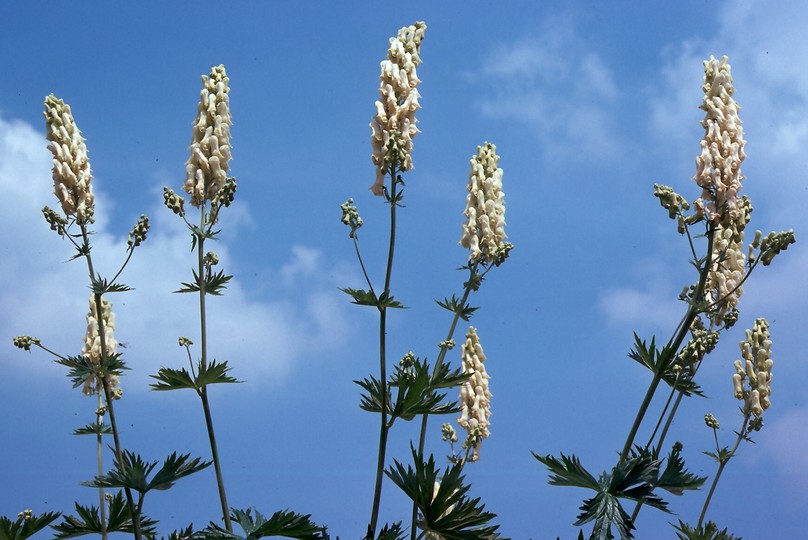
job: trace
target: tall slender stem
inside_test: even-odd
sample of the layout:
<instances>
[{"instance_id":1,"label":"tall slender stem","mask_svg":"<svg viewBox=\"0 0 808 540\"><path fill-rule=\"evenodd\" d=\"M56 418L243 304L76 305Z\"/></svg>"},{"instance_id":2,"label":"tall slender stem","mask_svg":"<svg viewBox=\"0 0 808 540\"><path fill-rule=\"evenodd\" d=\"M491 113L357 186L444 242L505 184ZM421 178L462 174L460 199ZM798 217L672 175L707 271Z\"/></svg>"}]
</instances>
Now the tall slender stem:
<instances>
[{"instance_id":1,"label":"tall slender stem","mask_svg":"<svg viewBox=\"0 0 808 540\"><path fill-rule=\"evenodd\" d=\"M208 436L211 449L211 455L213 460L221 508L226 529L232 533L232 526L218 451L207 392L207 387L203 387L198 392L202 402ZM200 371L207 369L207 340L206 317L206 282L204 256L204 238L203 234L197 234L198 277L200 316L201 364ZM204 230L206 224L205 207L204 203L201 207L202 222L199 230Z\"/></svg>"},{"instance_id":2,"label":"tall slender stem","mask_svg":"<svg viewBox=\"0 0 808 540\"><path fill-rule=\"evenodd\" d=\"M469 296L474 287L474 282L477 269L479 265L479 260L471 265L469 279L465 287L464 293L456 308L447 336L446 342L452 339L461 315L462 311L465 306ZM429 414L422 415L418 449L418 458L423 460L423 455ZM411 540L415 540L416 536L416 525L418 501L413 499L413 504L411 520ZM433 373L436 373L443 363L448 349L446 347L442 347L438 355Z\"/></svg>"},{"instance_id":3,"label":"tall slender stem","mask_svg":"<svg viewBox=\"0 0 808 540\"><path fill-rule=\"evenodd\" d=\"M125 466L122 457L122 450L114 408L111 388L108 376L101 379L113 436L116 459L120 467ZM99 339L102 359L108 358L109 351L106 340L103 316L102 293L94 292L94 301L96 309ZM125 493L132 518L133 530L136 540L141 540L142 536L139 512L135 505L130 488L124 488ZM95 273L89 249L84 254L86 259L91 283L95 278ZM85 224L81 224L82 239L85 247L89 247L89 236Z\"/></svg>"},{"instance_id":4,"label":"tall slender stem","mask_svg":"<svg viewBox=\"0 0 808 540\"><path fill-rule=\"evenodd\" d=\"M657 368L654 372L654 376L639 409L620 456L620 464L627 459L637 433L655 393L664 374L662 367L666 366L677 353L688 332L693 321L703 309L699 304L703 295L705 286L712 262L713 241L715 228L712 224L708 224L706 233L707 239L706 257L701 270L698 284L694 293L692 302L676 333L669 342L667 347L668 355L657 359Z\"/></svg>"},{"instance_id":5,"label":"tall slender stem","mask_svg":"<svg viewBox=\"0 0 808 540\"><path fill-rule=\"evenodd\" d=\"M368 534L371 539L375 538L380 504L389 427L387 418L388 400L388 388L386 370L386 307L380 305L379 334L379 349L381 397L380 395L381 414L378 453L374 495L370 523L368 529ZM390 232L387 262L383 294L388 297L390 292L396 237L396 217L398 180L396 176L397 170L395 166L391 166L389 171L391 178L391 191L388 198L390 206Z\"/></svg>"},{"instance_id":6,"label":"tall slender stem","mask_svg":"<svg viewBox=\"0 0 808 540\"><path fill-rule=\"evenodd\" d=\"M103 418L102 414L96 414L96 425L97 429L96 438L97 460L97 466L98 476L104 475L103 462L103 444L102 440ZM107 540L108 535L107 530L106 505L104 488L99 487L99 507L100 515L101 535L103 540ZM100 411L103 404L103 399L100 392L97 391L98 403L98 410Z\"/></svg>"},{"instance_id":7,"label":"tall slender stem","mask_svg":"<svg viewBox=\"0 0 808 540\"><path fill-rule=\"evenodd\" d=\"M719 466L716 473L707 496L700 515L697 526L699 528L701 527L708 507L722 473L729 461L735 454L740 443L744 437L750 417L749 413L745 411L744 414L744 421L742 427L738 432L738 436L732 449L726 457L722 459L719 459ZM718 455L721 456L720 451L717 447Z\"/></svg>"}]
</instances>

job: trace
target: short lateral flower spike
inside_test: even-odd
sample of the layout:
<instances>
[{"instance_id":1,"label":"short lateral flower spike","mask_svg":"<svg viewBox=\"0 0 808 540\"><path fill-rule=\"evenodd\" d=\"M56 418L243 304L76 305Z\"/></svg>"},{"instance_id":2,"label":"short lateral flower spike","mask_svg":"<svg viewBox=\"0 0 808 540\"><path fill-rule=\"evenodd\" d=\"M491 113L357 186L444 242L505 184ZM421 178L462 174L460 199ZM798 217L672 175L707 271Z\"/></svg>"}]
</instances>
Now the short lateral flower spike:
<instances>
[{"instance_id":1,"label":"short lateral flower spike","mask_svg":"<svg viewBox=\"0 0 808 540\"><path fill-rule=\"evenodd\" d=\"M473 448L470 461L477 461L479 457L479 449L483 439L489 436L490 399L492 395L489 390L488 382L489 378L484 365L486 357L474 327L469 327L465 342L462 346L463 373L470 375L469 379L460 386L460 395L461 416L458 420L458 424L467 431L467 437L462 446L467 449Z\"/></svg>"},{"instance_id":2,"label":"short lateral flower spike","mask_svg":"<svg viewBox=\"0 0 808 540\"><path fill-rule=\"evenodd\" d=\"M744 401L744 411L750 413L758 419L771 404L770 399L773 361L771 357L771 343L768 322L763 318L758 318L755 322L752 330L746 330L746 339L739 343L743 359L734 362L736 372L733 377L734 394L736 398Z\"/></svg>"},{"instance_id":3,"label":"short lateral flower spike","mask_svg":"<svg viewBox=\"0 0 808 540\"><path fill-rule=\"evenodd\" d=\"M730 66L725 55L718 61L712 55L709 60L704 61L703 103L700 107L706 114L700 125L705 129L705 134L700 144L701 150L700 155L696 158L697 170L694 180L703 190L701 198L697 199L694 204L698 214L715 223L728 226L732 220L737 219L740 210L738 194L743 177L740 166L745 157L743 131L738 113L740 108L732 97L734 89Z\"/></svg>"},{"instance_id":4,"label":"short lateral flower spike","mask_svg":"<svg viewBox=\"0 0 808 540\"><path fill-rule=\"evenodd\" d=\"M211 69L210 76L202 76L203 86L200 95L197 118L194 122L192 133L192 143L190 147L190 156L186 166L186 178L183 189L191 196L191 204L196 207L203 205L205 201L216 202L226 182L231 156L230 135L231 117L229 103L229 79L222 64Z\"/></svg>"},{"instance_id":5,"label":"short lateral flower spike","mask_svg":"<svg viewBox=\"0 0 808 540\"><path fill-rule=\"evenodd\" d=\"M87 315L87 326L84 344L81 352L92 364L99 365L102 359L101 342L99 332L98 315L96 307L95 296L91 293L89 301L89 311ZM103 322L105 347L107 355L110 356L117 353L118 343L114 337L115 321L115 315L112 311L112 304L102 297L101 301L102 309L101 317ZM97 381L90 377L84 384L83 391L85 395L92 395L97 389ZM110 386L113 390L118 384L118 377L110 374L109 378Z\"/></svg>"},{"instance_id":6,"label":"short lateral flower spike","mask_svg":"<svg viewBox=\"0 0 808 540\"><path fill-rule=\"evenodd\" d=\"M53 171L54 193L60 202L62 209L66 216L75 216L77 224L91 223L94 210L94 197L91 184L92 174L85 141L74 120L70 107L51 93L44 101L46 125L46 138L52 143L47 146L53 155Z\"/></svg>"},{"instance_id":7,"label":"short lateral flower spike","mask_svg":"<svg viewBox=\"0 0 808 540\"><path fill-rule=\"evenodd\" d=\"M375 102L376 112L371 123L372 160L376 167L376 181L370 188L374 195L381 196L384 192L384 178L391 165L401 171L407 171L413 168L411 155L412 149L412 139L420 132L416 126L415 112L420 108L419 100L420 96L417 87L420 82L417 76L416 68L421 63L420 54L420 47L426 28L425 22L416 22L415 24L400 29L396 37L390 39L390 44L386 59L381 62L380 86L379 91L380 99Z\"/></svg>"},{"instance_id":8,"label":"short lateral flower spike","mask_svg":"<svg viewBox=\"0 0 808 540\"><path fill-rule=\"evenodd\" d=\"M499 157L496 153L496 146L488 142L478 148L477 155L470 160L471 168L467 189L468 191L466 207L464 214L468 220L463 223L460 245L470 250L469 260L476 261L482 259L486 264L497 261L498 257L507 256L510 246L505 240L507 236L505 232L505 201L502 186L503 169L498 168Z\"/></svg>"}]
</instances>

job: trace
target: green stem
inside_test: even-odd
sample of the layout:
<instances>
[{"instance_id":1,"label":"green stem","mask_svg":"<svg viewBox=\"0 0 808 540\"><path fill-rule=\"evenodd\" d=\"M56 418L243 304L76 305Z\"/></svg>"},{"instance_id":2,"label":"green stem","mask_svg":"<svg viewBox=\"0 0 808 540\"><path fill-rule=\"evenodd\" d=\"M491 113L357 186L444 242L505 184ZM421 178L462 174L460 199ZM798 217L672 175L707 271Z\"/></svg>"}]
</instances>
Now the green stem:
<instances>
[{"instance_id":1,"label":"green stem","mask_svg":"<svg viewBox=\"0 0 808 540\"><path fill-rule=\"evenodd\" d=\"M678 331L670 340L667 347L668 355L657 359L657 368L654 372L654 376L639 409L620 456L619 464L627 459L637 433L655 393L664 374L666 366L671 362L673 355L677 354L688 332L693 321L702 311L700 305L709 272L711 266L715 226L710 223L707 227L707 240L706 257L700 273L699 281L691 303L685 316L679 326Z\"/></svg>"},{"instance_id":2,"label":"green stem","mask_svg":"<svg viewBox=\"0 0 808 540\"><path fill-rule=\"evenodd\" d=\"M697 528L701 528L708 507L722 473L729 460L734 456L740 443L744 437L750 417L749 413L745 412L743 425L739 431L738 436L732 449L725 459L720 459L718 468L707 496L698 521Z\"/></svg>"},{"instance_id":3,"label":"green stem","mask_svg":"<svg viewBox=\"0 0 808 540\"><path fill-rule=\"evenodd\" d=\"M198 392L202 403L214 467L223 519L227 531L232 533L232 526L220 461L206 387L202 387ZM197 244L199 288L200 323L201 347L201 356L200 371L205 370L207 366L207 340L206 317L206 281L204 259L204 238L203 234L197 234ZM202 223L200 230L205 228L205 205L201 206Z\"/></svg>"},{"instance_id":4,"label":"green stem","mask_svg":"<svg viewBox=\"0 0 808 540\"><path fill-rule=\"evenodd\" d=\"M103 464L103 446L101 429L103 428L103 415L96 414L96 423L98 430L96 436L97 464L98 476L104 475ZM106 505L104 493L104 488L99 487L99 501L101 533L102 539L106 540L108 535L107 530ZM98 407L99 411L103 405L103 400L100 392L96 392L98 397Z\"/></svg>"},{"instance_id":5,"label":"green stem","mask_svg":"<svg viewBox=\"0 0 808 540\"><path fill-rule=\"evenodd\" d=\"M476 271L479 265L479 260L471 265L469 279L466 285L463 296L457 305L445 342L452 339L461 315L463 309L474 286ZM418 459L423 460L425 441L428 419L429 414L423 414L422 418L419 438L418 453ZM416 525L418 505L418 501L413 499L413 504L411 520L411 540L415 540L416 536ZM448 350L446 347L442 347L437 358L433 373L436 373L443 363Z\"/></svg>"},{"instance_id":6,"label":"green stem","mask_svg":"<svg viewBox=\"0 0 808 540\"><path fill-rule=\"evenodd\" d=\"M388 398L388 389L386 371L386 308L382 306L378 308L380 312L379 329L380 364L380 376L381 394L380 398L381 412L379 443L373 503L368 532L371 539L375 537L380 504L389 427L387 420ZM390 206L390 232L388 254L383 294L389 297L395 248L396 230L397 189L398 183L396 176L397 171L395 166L391 166L389 171L391 178L391 192L388 198Z\"/></svg>"},{"instance_id":7,"label":"green stem","mask_svg":"<svg viewBox=\"0 0 808 540\"><path fill-rule=\"evenodd\" d=\"M112 431L116 458L119 466L123 467L122 450L115 414L111 389L108 376L101 379ZM108 354L103 317L102 298L102 293L94 293L94 301L96 309L99 339L102 359L106 359ZM142 535L140 520L140 515L136 507L130 488L124 488L125 493L132 518L134 535L137 540L142 540ZM91 256L89 251L85 254L91 283L94 278L95 274ZM86 225L82 223L81 228L84 245L89 245L89 238Z\"/></svg>"}]
</instances>

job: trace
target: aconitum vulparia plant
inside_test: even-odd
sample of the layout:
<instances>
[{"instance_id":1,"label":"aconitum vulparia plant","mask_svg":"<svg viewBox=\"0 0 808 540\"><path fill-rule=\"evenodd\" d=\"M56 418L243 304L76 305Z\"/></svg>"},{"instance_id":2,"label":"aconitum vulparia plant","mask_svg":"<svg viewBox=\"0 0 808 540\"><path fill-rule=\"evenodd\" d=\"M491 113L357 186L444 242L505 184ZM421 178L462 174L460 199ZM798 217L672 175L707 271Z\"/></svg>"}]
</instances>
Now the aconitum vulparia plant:
<instances>
[{"instance_id":1,"label":"aconitum vulparia plant","mask_svg":"<svg viewBox=\"0 0 808 540\"><path fill-rule=\"evenodd\" d=\"M406 275L393 280L400 211L419 211L404 204L404 175L413 175L413 139L419 133L416 116L421 101L418 73L427 24L418 22L400 29L387 43L371 127L372 186L364 204L385 204L390 216L386 224L361 219L354 197L341 204L341 215L361 271L361 288L342 288L354 304L372 309L379 317L367 331L378 341L378 353L367 359L372 374L355 381L360 388L359 408L372 414L356 420L378 426L378 437L365 441L379 449L371 466L375 480L367 498L369 513L363 540L500 539L500 526L466 477L465 467L487 467L482 441L492 436L490 376L513 366L513 359L486 358L475 327L470 327L456 349L455 331L481 308L468 302L493 270L506 262L513 247L506 234L503 173L495 144L484 142L471 156L469 178L455 178L457 218L465 201L457 265L462 274L455 291L435 302L447 312L446 329L425 343L414 343L405 336L391 338L390 318L410 316L404 301L396 296ZM211 385L237 383L227 362L214 360L208 348L209 336L223 330L207 324L208 299L222 295L233 277L222 270L220 256L205 247L221 233L222 211L234 202L237 181L230 175L231 143L230 78L221 64L202 77L181 189L163 188L163 203L189 229L195 268L174 293L190 294L199 326L170 344L182 367L163 367L153 377L153 391L188 390L199 396L209 445L209 461L174 452L161 461L150 461L123 444L115 405L123 395L118 383L127 368L117 334L126 332L126 321L117 321L107 295L131 290L119 280L135 250L145 242L151 223L143 214L129 233L121 264L107 273L95 265L92 241L95 203L87 147L68 104L52 95L45 99L46 136L53 159L53 185L59 211L46 206L42 212L50 228L73 246L74 258L85 261L90 289L89 310L73 314L86 320L86 331L69 355L55 352L31 335L16 336L12 343L25 351L43 350L65 368L74 387L95 398L86 411L90 421L74 433L94 436L95 467L84 484L97 489L97 502L76 504L76 512L52 526L59 538L132 534L136 540L158 537L157 522L146 516L146 495L168 489L180 479L213 465L216 482L198 501L218 499L219 508L208 526L198 530L191 525L168 534L167 538L241 538L233 524L241 526L245 538L277 537L329 540L328 530L306 515L283 509L266 517L257 510L229 507L211 406ZM670 511L661 491L677 495L700 488L708 480L686 469L682 444L673 441L673 421L682 399L706 395L698 383L700 367L739 320L743 288L757 265L767 266L796 240L792 231L756 233L747 246L744 234L751 221L752 201L741 193L746 145L729 60L711 58L704 62L702 136L694 179L701 192L697 199L676 193L672 187L656 184L653 192L689 246L695 273L680 295L684 316L666 341L636 337L629 357L648 372L649 382L614 468L591 474L575 454L533 455L550 470L551 484L581 487L595 492L583 501L575 526L592 526L589 539L633 538L643 506ZM714 437L716 469L699 518L680 522L674 527L681 539L729 540L733 536L705 518L720 477L742 443L763 430L763 416L772 409L773 346L768 321L759 316L740 343L741 358L727 365L726 399L737 398L741 413L734 446L719 445L720 421L709 411L703 418ZM0 517L0 538L26 539L56 521L62 514L24 509L15 519ZM366 265L360 245L360 228L384 227L389 239L380 265ZM384 509L384 486L394 484L409 500L405 507ZM410 441L403 447L388 436L395 425ZM433 450L444 441L451 445L451 455L436 459ZM408 340L405 355L391 349ZM392 523L380 523L381 515L397 515Z\"/></svg>"},{"instance_id":2,"label":"aconitum vulparia plant","mask_svg":"<svg viewBox=\"0 0 808 540\"><path fill-rule=\"evenodd\" d=\"M718 60L711 56L704 64L703 98L701 108L706 113L701 123L705 133L700 143L695 180L703 193L693 202L694 214L686 214L691 205L670 187L656 184L654 193L689 243L697 275L694 285L686 286L680 298L685 303L685 315L664 346L659 347L655 337L648 341L635 336L635 346L628 356L651 372L651 380L615 466L597 476L589 473L576 456L561 454L560 458L547 455L533 455L550 470L550 484L582 487L596 492L596 496L583 502L576 526L594 523L590 538L601 540L613 538L613 528L623 540L632 538L639 512L644 505L668 511L668 503L659 496L660 489L676 495L700 488L708 478L697 476L686 469L680 442L673 443L663 458L663 450L682 398L705 395L695 380L700 366L716 345L721 334L729 330L739 318L739 304L743 285L759 261L771 262L774 256L794 242L793 232L770 233L770 243L764 246L759 231L745 256L744 231L751 219L752 206L748 197L740 195L745 142L729 63L725 56ZM741 345L746 357L760 358L761 363L736 364L735 393L747 401L742 409L744 419L739 438L733 450L719 449L711 454L720 464L696 526L681 520L676 528L682 538L716 538L707 533L718 529L715 523L703 522L717 481L740 441L762 427L758 414L762 413L764 398L768 398L770 369L768 325L760 318L748 337L757 345ZM651 404L657 394L667 395L667 404L659 411L652 411ZM713 415L707 414L705 423L716 432L719 424ZM742 372L755 387L745 391L740 384ZM634 501L634 511L629 515L621 501ZM649 435L641 435L642 427Z\"/></svg>"}]
</instances>

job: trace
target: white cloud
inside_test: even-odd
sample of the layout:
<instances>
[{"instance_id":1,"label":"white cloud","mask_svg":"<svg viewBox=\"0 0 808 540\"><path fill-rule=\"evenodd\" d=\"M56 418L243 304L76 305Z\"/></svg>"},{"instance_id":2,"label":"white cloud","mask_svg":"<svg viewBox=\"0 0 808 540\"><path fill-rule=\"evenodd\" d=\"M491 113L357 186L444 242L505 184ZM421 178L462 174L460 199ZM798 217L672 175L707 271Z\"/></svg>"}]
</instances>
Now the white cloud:
<instances>
[{"instance_id":1,"label":"white cloud","mask_svg":"<svg viewBox=\"0 0 808 540\"><path fill-rule=\"evenodd\" d=\"M548 156L559 157L584 154L600 158L616 155L618 151L617 124L610 110L620 95L611 72L598 54L589 49L585 41L575 33L573 25L568 18L554 17L547 21L538 35L502 45L484 60L481 72L473 77L480 78L490 86L489 96L478 104L482 112L488 116L526 123L539 139L542 151Z\"/></svg>"},{"instance_id":2,"label":"white cloud","mask_svg":"<svg viewBox=\"0 0 808 540\"><path fill-rule=\"evenodd\" d=\"M6 285L0 294L4 309L0 315L1 339L8 345L2 361L19 363L41 374L63 375L63 369L48 365L40 351L22 360L23 352L9 350L12 335L33 334L55 351L77 355L82 343L89 295L87 269L84 258L68 262L74 248L48 229L39 209L45 204L56 206L51 190L50 157L44 136L25 123L0 120L0 140L6 150L0 154L0 185L5 196L0 201L4 236L0 272ZM284 277L274 294L286 300L264 302L236 276L222 297L207 297L210 356L231 361L236 376L279 381L297 361L345 343L351 334L343 312L348 302L342 302L332 278L298 279L317 273L323 255L316 249L296 245L289 261L273 272ZM123 383L125 389L144 388L149 378L161 366L181 367L186 363L176 338L182 334L199 343L198 297L191 294L171 294L184 281L190 281L195 256L190 252L189 235L181 221L160 205L150 209L153 227L145 243L139 247L119 280L136 291L108 295L117 317L116 339L128 344L124 354L132 370ZM105 228L108 222L102 181L95 180L97 219L92 244L95 269L110 278L122 263L126 248L126 237L113 235ZM238 262L224 241L215 245L225 271L229 261ZM249 219L242 215L241 221L249 224Z\"/></svg>"}]
</instances>

